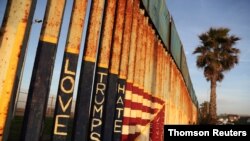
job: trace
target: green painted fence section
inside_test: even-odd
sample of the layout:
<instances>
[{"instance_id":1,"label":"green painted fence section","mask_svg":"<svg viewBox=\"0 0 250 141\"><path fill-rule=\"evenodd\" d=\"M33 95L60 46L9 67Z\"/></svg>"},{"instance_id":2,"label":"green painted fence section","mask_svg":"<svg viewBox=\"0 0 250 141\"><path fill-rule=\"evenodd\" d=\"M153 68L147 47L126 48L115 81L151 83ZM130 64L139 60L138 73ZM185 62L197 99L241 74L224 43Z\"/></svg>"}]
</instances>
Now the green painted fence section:
<instances>
[{"instance_id":1,"label":"green painted fence section","mask_svg":"<svg viewBox=\"0 0 250 141\"><path fill-rule=\"evenodd\" d=\"M158 33L166 48L169 49L169 34L170 30L169 29L170 19L170 15L166 7L165 1L163 0L142 0L142 2L146 10L150 17L152 22L157 30Z\"/></svg>"},{"instance_id":2,"label":"green painted fence section","mask_svg":"<svg viewBox=\"0 0 250 141\"><path fill-rule=\"evenodd\" d=\"M181 65L181 56L182 44L180 39L176 28L173 20L171 20L171 42L170 51L179 69L180 69Z\"/></svg>"}]
</instances>

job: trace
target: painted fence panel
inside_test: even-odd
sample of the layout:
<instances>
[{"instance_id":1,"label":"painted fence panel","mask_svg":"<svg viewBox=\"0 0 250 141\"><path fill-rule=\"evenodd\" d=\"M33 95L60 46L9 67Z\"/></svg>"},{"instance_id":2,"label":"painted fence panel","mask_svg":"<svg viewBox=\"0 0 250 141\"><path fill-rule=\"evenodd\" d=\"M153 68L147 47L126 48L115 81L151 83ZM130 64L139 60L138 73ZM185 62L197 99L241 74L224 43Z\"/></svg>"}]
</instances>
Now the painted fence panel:
<instances>
[{"instance_id":1,"label":"painted fence panel","mask_svg":"<svg viewBox=\"0 0 250 141\"><path fill-rule=\"evenodd\" d=\"M172 18L171 23L171 50L170 48L171 52L171 53L178 67L179 69L181 65L181 53L182 49L181 51L182 46L177 30L173 20Z\"/></svg>"}]
</instances>

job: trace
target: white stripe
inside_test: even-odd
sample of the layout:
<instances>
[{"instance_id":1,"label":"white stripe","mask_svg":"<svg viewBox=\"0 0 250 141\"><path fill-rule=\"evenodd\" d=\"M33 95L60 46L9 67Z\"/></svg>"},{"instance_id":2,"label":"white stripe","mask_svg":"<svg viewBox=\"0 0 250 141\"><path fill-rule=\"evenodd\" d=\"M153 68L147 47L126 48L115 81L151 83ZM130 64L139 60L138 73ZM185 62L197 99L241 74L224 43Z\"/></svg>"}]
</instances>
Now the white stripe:
<instances>
[{"instance_id":1,"label":"white stripe","mask_svg":"<svg viewBox=\"0 0 250 141\"><path fill-rule=\"evenodd\" d=\"M123 125L122 128L122 134L124 135L128 135L129 133L129 125Z\"/></svg>"},{"instance_id":2,"label":"white stripe","mask_svg":"<svg viewBox=\"0 0 250 141\"><path fill-rule=\"evenodd\" d=\"M147 126L139 125L123 125L122 130L122 135L123 135L135 134L135 131L141 133L141 131L143 131L146 127Z\"/></svg>"},{"instance_id":3,"label":"white stripe","mask_svg":"<svg viewBox=\"0 0 250 141\"><path fill-rule=\"evenodd\" d=\"M136 117L138 111L139 113L139 110L132 110L131 108L130 113L131 113L130 117L132 118L136 118L137 116Z\"/></svg>"},{"instance_id":4,"label":"white stripe","mask_svg":"<svg viewBox=\"0 0 250 141\"><path fill-rule=\"evenodd\" d=\"M131 101L137 103L138 95L136 94L132 94L132 98Z\"/></svg>"},{"instance_id":5,"label":"white stripe","mask_svg":"<svg viewBox=\"0 0 250 141\"><path fill-rule=\"evenodd\" d=\"M152 103L151 106L153 109L157 109L161 108L162 105L158 103Z\"/></svg>"},{"instance_id":6,"label":"white stripe","mask_svg":"<svg viewBox=\"0 0 250 141\"><path fill-rule=\"evenodd\" d=\"M142 110L131 110L131 108L123 108L125 109L124 112L124 117L129 117L134 118L138 117L136 115L136 113L141 112L141 117L139 118L146 120L150 120L150 118L152 115L151 114L146 112L142 112ZM133 116L132 114L133 112Z\"/></svg>"},{"instance_id":7,"label":"white stripe","mask_svg":"<svg viewBox=\"0 0 250 141\"><path fill-rule=\"evenodd\" d=\"M125 107L124 110L124 116L126 117L130 117L130 114L131 108L129 108Z\"/></svg>"},{"instance_id":8,"label":"white stripe","mask_svg":"<svg viewBox=\"0 0 250 141\"><path fill-rule=\"evenodd\" d=\"M128 94L130 94L126 97L129 97L129 98L126 98L126 99L130 100L128 99L130 98L131 100L133 102L143 103L143 105L150 107L151 107L151 101L147 99L144 99L143 96L139 95L135 93L133 93L130 91L128 91ZM160 107L158 106L161 105L160 103L156 102L153 103L157 104L159 105L154 105L155 107L154 108ZM160 98L154 97L151 98L153 99L154 98L158 99ZM131 97L130 95L131 94Z\"/></svg>"},{"instance_id":9,"label":"white stripe","mask_svg":"<svg viewBox=\"0 0 250 141\"><path fill-rule=\"evenodd\" d=\"M151 105L151 101L147 99L143 99L143 106L145 106L150 107Z\"/></svg>"},{"instance_id":10,"label":"white stripe","mask_svg":"<svg viewBox=\"0 0 250 141\"><path fill-rule=\"evenodd\" d=\"M137 118L141 118L142 112L142 110L136 110L137 112L136 111L137 117Z\"/></svg>"},{"instance_id":11,"label":"white stripe","mask_svg":"<svg viewBox=\"0 0 250 141\"><path fill-rule=\"evenodd\" d=\"M140 124L138 124L135 126L136 132L139 132L140 134L142 127Z\"/></svg>"},{"instance_id":12,"label":"white stripe","mask_svg":"<svg viewBox=\"0 0 250 141\"><path fill-rule=\"evenodd\" d=\"M142 99L143 101L143 96L139 95L138 96L138 103L142 103L143 102Z\"/></svg>"},{"instance_id":13,"label":"white stripe","mask_svg":"<svg viewBox=\"0 0 250 141\"><path fill-rule=\"evenodd\" d=\"M146 112L142 112L142 119L145 120L150 120L150 118L151 114Z\"/></svg>"},{"instance_id":14,"label":"white stripe","mask_svg":"<svg viewBox=\"0 0 250 141\"><path fill-rule=\"evenodd\" d=\"M133 125L134 126L129 126L129 134L135 134L136 127Z\"/></svg>"},{"instance_id":15,"label":"white stripe","mask_svg":"<svg viewBox=\"0 0 250 141\"><path fill-rule=\"evenodd\" d=\"M126 89L125 96L126 101L127 100L131 100L132 98L132 92L127 90Z\"/></svg>"}]
</instances>

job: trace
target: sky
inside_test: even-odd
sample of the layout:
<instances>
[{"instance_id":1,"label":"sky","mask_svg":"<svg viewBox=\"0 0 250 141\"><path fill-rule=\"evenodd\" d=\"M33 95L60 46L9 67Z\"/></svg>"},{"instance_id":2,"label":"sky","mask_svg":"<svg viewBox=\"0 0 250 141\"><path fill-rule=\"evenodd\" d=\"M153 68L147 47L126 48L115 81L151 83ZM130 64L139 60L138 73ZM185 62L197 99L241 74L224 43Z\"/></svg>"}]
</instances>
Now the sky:
<instances>
[{"instance_id":1,"label":"sky","mask_svg":"<svg viewBox=\"0 0 250 141\"><path fill-rule=\"evenodd\" d=\"M192 81L199 103L205 101L209 101L210 95L210 83L206 81L203 74L203 70L196 67L196 55L191 54L200 43L198 35L207 31L211 27L226 27L231 29L229 35L236 35L242 39L234 46L241 50L239 64L237 65L231 70L225 73L225 78L221 83L217 83L217 113L220 114L226 113L246 115L250 115L250 47L249 49L250 41L250 4L250 0L166 0L167 7L174 20L178 32L184 48L187 59L190 74Z\"/></svg>"}]
</instances>

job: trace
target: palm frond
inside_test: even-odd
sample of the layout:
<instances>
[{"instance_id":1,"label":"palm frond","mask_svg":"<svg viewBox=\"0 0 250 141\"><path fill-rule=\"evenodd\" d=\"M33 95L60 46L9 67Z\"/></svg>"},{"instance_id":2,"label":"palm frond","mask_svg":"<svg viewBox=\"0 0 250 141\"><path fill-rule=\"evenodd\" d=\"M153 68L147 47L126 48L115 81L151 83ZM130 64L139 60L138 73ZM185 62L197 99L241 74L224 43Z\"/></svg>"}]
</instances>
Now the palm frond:
<instances>
[{"instance_id":1,"label":"palm frond","mask_svg":"<svg viewBox=\"0 0 250 141\"><path fill-rule=\"evenodd\" d=\"M239 49L234 47L234 46L240 39L240 38L234 35L229 35L229 33L230 29L228 28L220 27L222 28L215 28L211 27L207 32L205 32L198 36L200 40L200 45L194 50L193 54L197 54L197 59L196 64L198 68L204 68L204 76L205 76L207 80L211 80L212 77L215 76L217 77L217 81L222 81L223 77L224 77L223 72L226 71L231 70L235 65L239 63L239 59L238 56L240 52L240 50Z\"/></svg>"}]
</instances>

